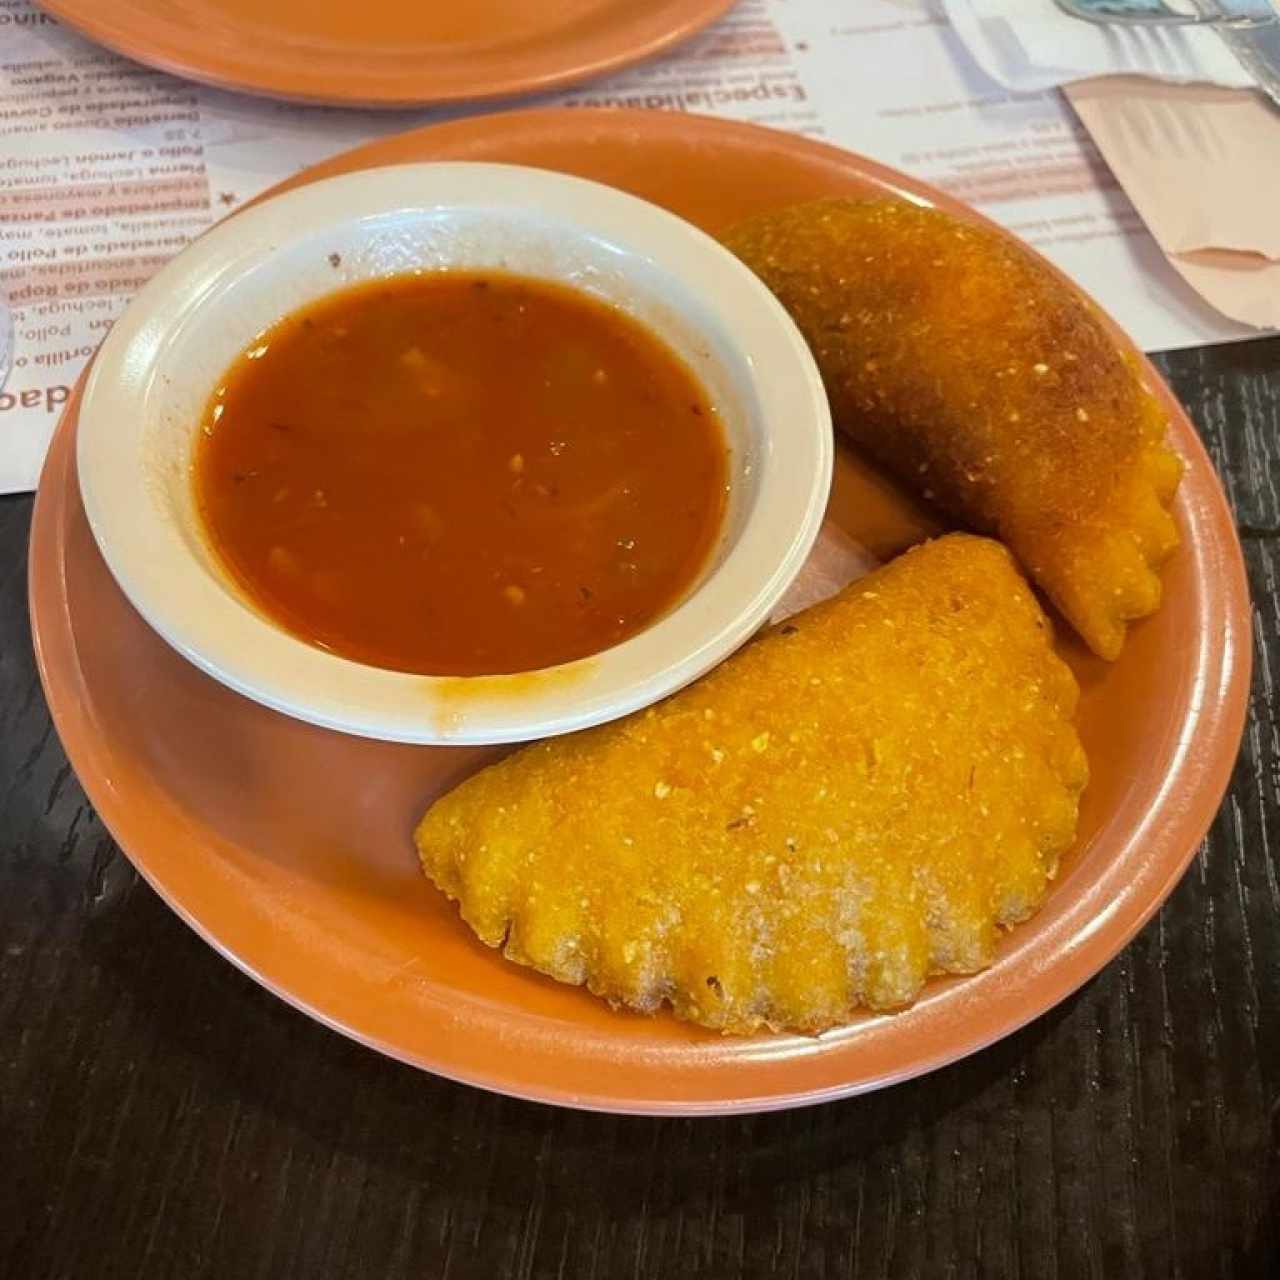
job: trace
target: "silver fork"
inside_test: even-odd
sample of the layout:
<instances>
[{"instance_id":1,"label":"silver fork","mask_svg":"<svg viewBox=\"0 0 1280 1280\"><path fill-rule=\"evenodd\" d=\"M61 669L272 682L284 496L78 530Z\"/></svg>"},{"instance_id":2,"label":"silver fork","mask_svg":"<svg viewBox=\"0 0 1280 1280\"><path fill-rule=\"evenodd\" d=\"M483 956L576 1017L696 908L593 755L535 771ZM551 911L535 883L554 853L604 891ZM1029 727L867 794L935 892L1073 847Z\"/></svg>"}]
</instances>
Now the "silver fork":
<instances>
[{"instance_id":1,"label":"silver fork","mask_svg":"<svg viewBox=\"0 0 1280 1280\"><path fill-rule=\"evenodd\" d=\"M1179 4L1164 0L1057 0L1058 6L1071 15L1094 23L1161 26L1211 25L1239 30L1271 25L1280 21L1280 14L1273 0L1184 0Z\"/></svg>"},{"instance_id":2,"label":"silver fork","mask_svg":"<svg viewBox=\"0 0 1280 1280\"><path fill-rule=\"evenodd\" d=\"M1058 7L1069 15L1097 24L1152 28L1210 26L1217 32L1235 56L1276 103L1280 106L1280 0L1056 0Z\"/></svg>"}]
</instances>

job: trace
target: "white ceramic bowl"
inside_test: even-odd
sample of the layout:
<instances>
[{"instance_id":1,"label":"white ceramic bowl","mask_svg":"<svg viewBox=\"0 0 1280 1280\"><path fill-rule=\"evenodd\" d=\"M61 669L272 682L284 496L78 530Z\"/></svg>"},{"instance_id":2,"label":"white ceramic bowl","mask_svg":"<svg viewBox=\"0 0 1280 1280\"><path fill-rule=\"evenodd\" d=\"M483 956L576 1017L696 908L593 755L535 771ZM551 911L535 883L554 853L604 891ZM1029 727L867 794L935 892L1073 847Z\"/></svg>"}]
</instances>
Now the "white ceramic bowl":
<instances>
[{"instance_id":1,"label":"white ceramic bowl","mask_svg":"<svg viewBox=\"0 0 1280 1280\"><path fill-rule=\"evenodd\" d=\"M372 737L418 743L515 741L573 730L635 710L681 687L725 657L762 623L799 569L819 529L830 482L833 448L828 404L812 356L786 313L753 274L711 238L671 214L611 188L542 170L485 164L445 163L398 166L336 177L275 197L215 227L154 276L111 330L92 368L79 416L78 463L83 500L95 538L112 572L133 605L167 641L212 677L277 710L327 727ZM513 676L434 678L379 669L334 656L293 637L261 615L236 587L207 543L191 492L191 457L202 409L227 366L257 333L302 305L353 282L407 272L448 268L499 269L568 283L617 305L662 335L700 378L720 412L730 443L730 498L724 526L706 569L677 605L632 639L579 662Z\"/></svg>"}]
</instances>

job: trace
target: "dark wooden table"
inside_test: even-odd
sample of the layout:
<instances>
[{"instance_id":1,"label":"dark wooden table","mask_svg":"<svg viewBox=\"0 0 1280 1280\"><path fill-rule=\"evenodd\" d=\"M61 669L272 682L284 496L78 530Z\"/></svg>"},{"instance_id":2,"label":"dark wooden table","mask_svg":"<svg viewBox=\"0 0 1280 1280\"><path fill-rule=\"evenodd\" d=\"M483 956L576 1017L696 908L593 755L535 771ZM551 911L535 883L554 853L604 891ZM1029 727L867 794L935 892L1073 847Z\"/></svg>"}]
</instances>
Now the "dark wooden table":
<instances>
[{"instance_id":1,"label":"dark wooden table","mask_svg":"<svg viewBox=\"0 0 1280 1280\"><path fill-rule=\"evenodd\" d=\"M196 938L139 880L86 804L52 730L33 666L26 611L25 556L31 499L0 502L0 1277L49 1277L601 1277L1199 1277L1280 1276L1280 384L1280 339L1172 355L1159 361L1207 439L1237 512L1255 600L1256 664L1251 714L1231 790L1204 850L1161 913L1101 975L1047 1016L988 1051L936 1074L875 1095L788 1114L721 1120L643 1120L566 1112L487 1095L401 1067L322 1029L255 986Z\"/></svg>"}]
</instances>

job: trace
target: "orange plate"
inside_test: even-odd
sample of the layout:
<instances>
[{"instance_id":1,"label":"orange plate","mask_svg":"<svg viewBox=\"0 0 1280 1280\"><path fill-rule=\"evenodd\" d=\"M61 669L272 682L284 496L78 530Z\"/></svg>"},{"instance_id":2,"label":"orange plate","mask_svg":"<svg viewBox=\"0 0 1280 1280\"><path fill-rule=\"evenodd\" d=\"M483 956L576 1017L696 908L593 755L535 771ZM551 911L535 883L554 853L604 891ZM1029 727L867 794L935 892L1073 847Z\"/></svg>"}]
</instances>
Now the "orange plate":
<instances>
[{"instance_id":1,"label":"orange plate","mask_svg":"<svg viewBox=\"0 0 1280 1280\"><path fill-rule=\"evenodd\" d=\"M691 36L726 12L735 0L372 0L371 4L348 0L36 0L45 10L88 37L134 59L173 74L221 87L297 101L388 108L455 102L542 91L573 84L657 55Z\"/></svg>"},{"instance_id":2,"label":"orange plate","mask_svg":"<svg viewBox=\"0 0 1280 1280\"><path fill-rule=\"evenodd\" d=\"M1156 909L1184 871L1220 803L1242 732L1249 672L1249 607L1242 558L1227 504L1193 427L1148 366L1172 416L1172 441L1189 463L1176 508L1185 544L1166 572L1166 604L1155 618L1134 628L1121 661L1110 666L1066 646L1084 687L1080 726L1094 771L1081 814L1080 838L1041 912L1006 939L995 967L976 977L933 981L913 1009L894 1015L864 1016L828 1036L726 1039L659 1017L615 1013L588 995L509 964L474 940L451 906L419 874L409 834L425 804L492 754L490 749L414 748L346 737L286 718L229 692L179 657L133 613L99 557L80 504L74 458L76 403L69 404L50 452L36 504L30 551L31 608L38 660L57 728L86 791L124 850L167 902L214 946L270 989L327 1024L393 1056L456 1079L543 1101L628 1112L712 1113L784 1107L868 1090L932 1069L991 1043L1060 1001L1110 959ZM604 180L665 205L713 231L761 207L823 195L903 193L974 218L944 196L858 157L804 139L733 123L652 113L551 111L467 120L376 142L296 179L395 162L442 158L521 162ZM830 516L885 556L923 531L925 518L887 484L842 450Z\"/></svg>"}]
</instances>

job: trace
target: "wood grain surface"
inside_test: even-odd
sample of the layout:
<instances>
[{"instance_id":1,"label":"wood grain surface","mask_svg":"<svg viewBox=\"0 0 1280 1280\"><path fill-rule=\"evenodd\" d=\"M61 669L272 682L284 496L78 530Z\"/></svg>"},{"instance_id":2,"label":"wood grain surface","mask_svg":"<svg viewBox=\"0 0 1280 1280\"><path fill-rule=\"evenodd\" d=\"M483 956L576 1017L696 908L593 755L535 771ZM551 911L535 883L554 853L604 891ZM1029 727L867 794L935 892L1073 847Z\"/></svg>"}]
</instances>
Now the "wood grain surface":
<instances>
[{"instance_id":1,"label":"wood grain surface","mask_svg":"<svg viewBox=\"0 0 1280 1280\"><path fill-rule=\"evenodd\" d=\"M1280 418L1280 338L1165 357L1160 362L1204 434L1238 513L1255 598L1256 662L1252 711L1232 788L1204 849L1163 911L1101 975L1047 1016L986 1052L929 1077L868 1097L787 1114L722 1120L641 1120L565 1112L490 1096L412 1071L339 1038L272 998L208 949L141 883L86 804L50 724L34 670L27 624L25 558L31 499L0 499L0 1277L601 1277L1280 1277Z\"/></svg>"}]
</instances>

